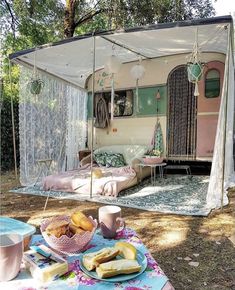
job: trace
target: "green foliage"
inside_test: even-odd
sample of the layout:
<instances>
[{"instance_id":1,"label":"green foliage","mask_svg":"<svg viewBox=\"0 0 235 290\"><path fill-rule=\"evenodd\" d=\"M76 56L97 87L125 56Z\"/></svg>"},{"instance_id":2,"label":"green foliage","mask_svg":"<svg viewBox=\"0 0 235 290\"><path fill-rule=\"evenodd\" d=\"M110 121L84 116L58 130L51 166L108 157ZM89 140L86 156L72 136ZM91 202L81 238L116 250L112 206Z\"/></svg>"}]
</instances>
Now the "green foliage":
<instances>
[{"instance_id":1,"label":"green foliage","mask_svg":"<svg viewBox=\"0 0 235 290\"><path fill-rule=\"evenodd\" d=\"M10 6L3 5L6 1L1 2L0 7L1 40L1 62L2 68L0 77L3 81L1 96L1 166L2 170L6 170L10 169L14 166L11 110L11 98L13 99L14 107L14 113L15 117L14 122L16 134L17 156L19 166L19 157L18 104L19 82L19 67L12 64L9 73L9 64L8 55L14 52L61 39L63 34L63 4L59 1L53 1L49 0L43 1L39 1L33 0L29 1L21 0L16 0L14 1L7 1Z\"/></svg>"},{"instance_id":2,"label":"green foliage","mask_svg":"<svg viewBox=\"0 0 235 290\"><path fill-rule=\"evenodd\" d=\"M1 116L1 170L8 170L14 168L14 161L13 140L12 126L11 109L11 103L10 99L4 99L2 103ZM18 111L18 101L14 99L13 104L15 120L15 132L16 146L19 148L19 132ZM18 150L17 148L17 160L19 160L19 149Z\"/></svg>"},{"instance_id":3,"label":"green foliage","mask_svg":"<svg viewBox=\"0 0 235 290\"><path fill-rule=\"evenodd\" d=\"M75 32L77 34L95 30L110 29L118 29L126 27L132 27L157 23L169 22L187 20L198 18L202 18L214 16L215 12L211 0L141 0L143 1L135 0L107 0L105 1L100 1L97 9L101 9L101 13L84 24L80 25ZM79 18L81 15L81 9L80 11Z\"/></svg>"}]
</instances>

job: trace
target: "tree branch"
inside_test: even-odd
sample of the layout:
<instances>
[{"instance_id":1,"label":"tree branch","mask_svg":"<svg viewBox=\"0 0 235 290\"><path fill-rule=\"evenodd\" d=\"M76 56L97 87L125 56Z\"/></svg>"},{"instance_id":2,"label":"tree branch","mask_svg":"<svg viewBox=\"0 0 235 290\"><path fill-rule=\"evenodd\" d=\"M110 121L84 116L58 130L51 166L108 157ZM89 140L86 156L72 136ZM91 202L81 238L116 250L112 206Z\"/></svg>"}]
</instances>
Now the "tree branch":
<instances>
[{"instance_id":1,"label":"tree branch","mask_svg":"<svg viewBox=\"0 0 235 290\"><path fill-rule=\"evenodd\" d=\"M16 29L15 26L16 24L20 24L19 23L15 16L14 15L14 14L9 3L5 0L4 1L4 2L9 13L10 13L11 19L11 27L13 31L14 36L15 34Z\"/></svg>"},{"instance_id":2,"label":"tree branch","mask_svg":"<svg viewBox=\"0 0 235 290\"><path fill-rule=\"evenodd\" d=\"M92 19L94 16L100 14L103 10L101 9L99 10L98 10L94 12L91 11L85 15L81 17L78 21L75 22L75 28L85 22Z\"/></svg>"}]
</instances>

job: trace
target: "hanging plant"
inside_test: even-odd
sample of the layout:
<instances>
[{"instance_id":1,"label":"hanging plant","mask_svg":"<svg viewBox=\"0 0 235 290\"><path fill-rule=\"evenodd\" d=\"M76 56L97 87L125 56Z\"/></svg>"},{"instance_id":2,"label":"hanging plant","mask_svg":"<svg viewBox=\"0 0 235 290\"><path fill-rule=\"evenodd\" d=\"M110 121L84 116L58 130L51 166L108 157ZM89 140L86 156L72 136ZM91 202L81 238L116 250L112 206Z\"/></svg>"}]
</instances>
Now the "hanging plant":
<instances>
[{"instance_id":1,"label":"hanging plant","mask_svg":"<svg viewBox=\"0 0 235 290\"><path fill-rule=\"evenodd\" d=\"M33 74L32 78L29 82L28 84L29 90L33 95L38 95L40 94L44 84L44 82L43 80L39 78L36 64L36 60L37 48L35 48L34 57L34 61Z\"/></svg>"},{"instance_id":2,"label":"hanging plant","mask_svg":"<svg viewBox=\"0 0 235 290\"><path fill-rule=\"evenodd\" d=\"M201 77L202 77L204 64L199 62L200 63L191 63L191 62L187 64L187 66L188 78L189 82L195 82L200 81Z\"/></svg>"},{"instance_id":3,"label":"hanging plant","mask_svg":"<svg viewBox=\"0 0 235 290\"><path fill-rule=\"evenodd\" d=\"M39 78L34 78L36 79L32 79L29 83L29 89L31 93L31 94L38 95L41 93L42 88L44 84L44 82Z\"/></svg>"},{"instance_id":4,"label":"hanging plant","mask_svg":"<svg viewBox=\"0 0 235 290\"><path fill-rule=\"evenodd\" d=\"M199 82L203 74L203 72L204 64L201 62L200 57L200 52L198 42L198 29L197 27L195 34L195 40L192 52L190 56L189 62L187 64L188 81L194 83L195 85L194 97L195 96L199 96L198 82Z\"/></svg>"}]
</instances>

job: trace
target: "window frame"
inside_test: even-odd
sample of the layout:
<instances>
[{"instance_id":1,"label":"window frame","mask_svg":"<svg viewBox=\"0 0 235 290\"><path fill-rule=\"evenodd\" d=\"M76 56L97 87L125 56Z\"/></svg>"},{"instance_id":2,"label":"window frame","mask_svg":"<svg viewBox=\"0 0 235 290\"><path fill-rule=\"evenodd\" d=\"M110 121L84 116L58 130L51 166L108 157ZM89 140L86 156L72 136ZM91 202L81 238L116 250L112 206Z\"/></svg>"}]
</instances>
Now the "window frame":
<instances>
[{"instance_id":1,"label":"window frame","mask_svg":"<svg viewBox=\"0 0 235 290\"><path fill-rule=\"evenodd\" d=\"M124 109L123 114L118 114L120 115L115 114L115 110L114 113L114 118L119 118L132 117L134 114L134 95L133 90L129 89L125 90L125 89L123 90L118 90L113 93L115 93L114 102L114 111L117 104L117 95L125 93L125 103L127 100L126 101L127 96L127 92L129 92L131 95L131 103L132 101L131 109L131 113L129 114L124 114L126 108L124 105ZM109 111L109 115L112 115L110 114L111 100L111 91L105 91L101 92L96 92L94 96L94 98L96 98L96 96L102 94L105 100L106 100L106 104ZM94 104L95 102L95 100L94 99ZM121 98L121 96L118 97Z\"/></svg>"},{"instance_id":2,"label":"window frame","mask_svg":"<svg viewBox=\"0 0 235 290\"><path fill-rule=\"evenodd\" d=\"M205 88L204 92L205 98L210 99L214 99L220 97L221 91L221 74L219 69L215 68L211 68L206 72L205 77ZM210 81L208 80L217 81L219 84L219 86L218 91L219 89L218 95L214 96L216 95L208 96L208 91L209 89L207 87L207 81ZM219 75L219 78L213 79L213 78L211 79L207 78L208 74L212 71L216 71Z\"/></svg>"}]
</instances>

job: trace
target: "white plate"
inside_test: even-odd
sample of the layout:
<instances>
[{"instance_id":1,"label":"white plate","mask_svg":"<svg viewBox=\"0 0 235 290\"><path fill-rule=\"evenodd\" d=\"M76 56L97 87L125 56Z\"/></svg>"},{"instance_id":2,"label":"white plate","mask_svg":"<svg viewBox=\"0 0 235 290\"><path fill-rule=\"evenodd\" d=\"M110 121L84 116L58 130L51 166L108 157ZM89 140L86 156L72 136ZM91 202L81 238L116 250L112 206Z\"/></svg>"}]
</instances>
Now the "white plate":
<instances>
[{"instance_id":1,"label":"white plate","mask_svg":"<svg viewBox=\"0 0 235 290\"><path fill-rule=\"evenodd\" d=\"M130 274L123 274L108 278L99 278L96 272L97 271L88 271L84 266L82 260L84 255L87 253L95 252L99 250L104 247L97 247L88 250L80 256L80 267L83 272L89 276L95 279L100 280L107 282L121 282L129 280L134 278L138 276L144 272L147 266L147 260L145 256L141 251L137 250L137 260L140 266L141 266L141 270L138 272ZM121 257L117 255L117 259L121 259Z\"/></svg>"}]
</instances>

